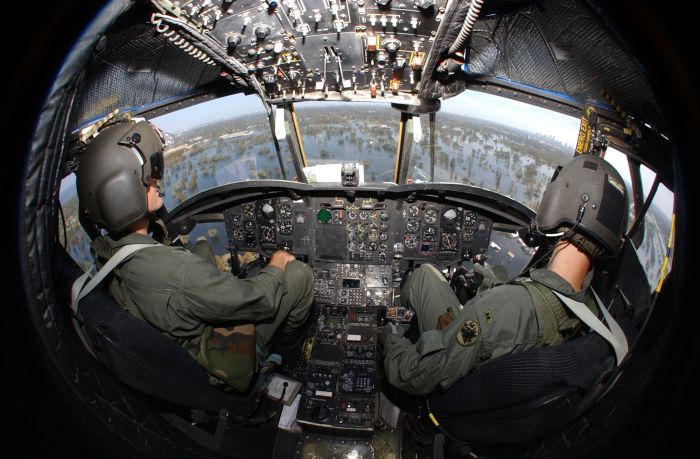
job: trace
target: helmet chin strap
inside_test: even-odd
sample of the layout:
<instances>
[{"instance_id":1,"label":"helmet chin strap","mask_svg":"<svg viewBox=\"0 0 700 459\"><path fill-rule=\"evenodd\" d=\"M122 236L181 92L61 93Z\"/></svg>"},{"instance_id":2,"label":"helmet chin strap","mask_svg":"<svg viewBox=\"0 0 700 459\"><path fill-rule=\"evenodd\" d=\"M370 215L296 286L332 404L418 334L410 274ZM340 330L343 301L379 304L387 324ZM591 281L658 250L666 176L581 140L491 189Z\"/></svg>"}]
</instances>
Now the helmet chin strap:
<instances>
[{"instance_id":1,"label":"helmet chin strap","mask_svg":"<svg viewBox=\"0 0 700 459\"><path fill-rule=\"evenodd\" d=\"M162 198L163 196L164 198L165 194L162 190L160 182L158 180L156 187L158 194L158 196Z\"/></svg>"}]
</instances>

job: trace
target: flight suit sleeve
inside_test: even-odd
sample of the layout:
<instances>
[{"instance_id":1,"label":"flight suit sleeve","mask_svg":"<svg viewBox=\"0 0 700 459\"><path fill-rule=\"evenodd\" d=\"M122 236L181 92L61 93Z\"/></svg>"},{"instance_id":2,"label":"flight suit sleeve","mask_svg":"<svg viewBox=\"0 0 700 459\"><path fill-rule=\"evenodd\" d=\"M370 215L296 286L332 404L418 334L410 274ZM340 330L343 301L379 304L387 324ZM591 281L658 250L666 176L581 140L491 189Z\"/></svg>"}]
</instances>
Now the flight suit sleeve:
<instances>
[{"instance_id":1,"label":"flight suit sleeve","mask_svg":"<svg viewBox=\"0 0 700 459\"><path fill-rule=\"evenodd\" d=\"M181 285L182 298L188 303L187 311L198 319L215 325L235 321L258 321L267 319L274 316L277 310L276 299L281 297L283 286L283 271L276 267L264 267L256 277L241 279L237 278L228 273L219 271L204 258L191 254L187 258Z\"/></svg>"},{"instance_id":2,"label":"flight suit sleeve","mask_svg":"<svg viewBox=\"0 0 700 459\"><path fill-rule=\"evenodd\" d=\"M527 349L534 346L537 338L537 321L526 291L521 286L500 286L476 296L465 305L463 310L445 330L432 330L424 332L415 345L398 334L392 334L385 338L384 353L384 364L386 376L390 384L408 393L415 395L427 394L437 389L445 390L486 360L513 352Z\"/></svg>"}]
</instances>

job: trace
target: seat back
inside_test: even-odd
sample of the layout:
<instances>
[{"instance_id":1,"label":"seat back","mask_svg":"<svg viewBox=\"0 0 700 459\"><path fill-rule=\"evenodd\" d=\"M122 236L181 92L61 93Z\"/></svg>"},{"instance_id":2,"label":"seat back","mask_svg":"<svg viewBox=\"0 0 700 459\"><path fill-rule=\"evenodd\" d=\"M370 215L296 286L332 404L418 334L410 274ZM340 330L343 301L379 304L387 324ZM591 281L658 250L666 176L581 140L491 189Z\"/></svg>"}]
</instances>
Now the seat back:
<instances>
[{"instance_id":1,"label":"seat back","mask_svg":"<svg viewBox=\"0 0 700 459\"><path fill-rule=\"evenodd\" d=\"M150 324L135 317L121 307L102 288L96 288L81 300L78 306L78 314L83 332L94 354L101 363L124 384L154 397L180 405L216 413L222 408L234 408L250 398L250 394L230 394L210 385L208 372L181 346ZM83 272L68 255L64 254L58 265L63 267L61 274L68 288Z\"/></svg>"},{"instance_id":2,"label":"seat back","mask_svg":"<svg viewBox=\"0 0 700 459\"><path fill-rule=\"evenodd\" d=\"M596 333L590 333L556 346L542 347L497 358L482 365L444 392L432 395L428 400L430 409L448 433L463 441L506 443L522 442L544 433L574 414L578 405L584 401L605 371L614 368L614 355L606 341Z\"/></svg>"}]
</instances>

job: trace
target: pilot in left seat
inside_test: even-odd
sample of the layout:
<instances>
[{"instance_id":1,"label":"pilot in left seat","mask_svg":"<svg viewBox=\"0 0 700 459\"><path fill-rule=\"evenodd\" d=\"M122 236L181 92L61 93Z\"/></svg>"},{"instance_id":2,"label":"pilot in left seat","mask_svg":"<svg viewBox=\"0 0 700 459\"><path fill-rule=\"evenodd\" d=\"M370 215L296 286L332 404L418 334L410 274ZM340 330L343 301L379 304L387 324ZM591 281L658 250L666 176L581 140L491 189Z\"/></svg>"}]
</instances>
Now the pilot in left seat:
<instances>
[{"instance_id":1,"label":"pilot in left seat","mask_svg":"<svg viewBox=\"0 0 700 459\"><path fill-rule=\"evenodd\" d=\"M130 256L117 267L108 288L112 297L133 315L150 323L183 346L209 373L211 383L243 391L249 386L257 369L268 356L273 335L284 324L282 331L283 340L298 333L310 313L313 297L313 277L311 269L288 252L276 251L256 277L241 279L219 270L207 259L183 248L158 244L148 233L149 225L164 202L159 183L163 176L163 159L164 141L159 131L146 121L126 121L106 127L85 147L76 175L80 209L98 229L106 230L108 234L95 237L91 244L100 266L123 246L130 244L156 244Z\"/></svg>"}]
</instances>

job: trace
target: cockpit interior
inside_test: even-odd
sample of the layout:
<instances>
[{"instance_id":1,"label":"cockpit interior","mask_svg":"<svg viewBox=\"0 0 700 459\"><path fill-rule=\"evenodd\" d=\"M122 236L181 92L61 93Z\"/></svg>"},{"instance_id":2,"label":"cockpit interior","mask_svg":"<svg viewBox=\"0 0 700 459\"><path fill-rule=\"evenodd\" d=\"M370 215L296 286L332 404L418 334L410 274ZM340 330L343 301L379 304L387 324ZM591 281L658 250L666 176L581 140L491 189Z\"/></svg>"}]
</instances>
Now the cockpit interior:
<instances>
[{"instance_id":1,"label":"cockpit interior","mask_svg":"<svg viewBox=\"0 0 700 459\"><path fill-rule=\"evenodd\" d=\"M605 2L572 0L116 0L104 4L66 55L38 118L23 172L19 219L20 257L28 314L61 393L89 430L116 457L366 458L497 458L600 457L648 390L669 335L662 325L680 301L685 196L674 129L654 85L608 14ZM293 347L274 341L272 352L281 359L260 370L246 392L211 386L207 372L171 338L119 306L104 289L97 288L70 309L70 287L95 261L78 210L75 177L85 147L116 121L146 119L163 133L165 173L162 182L165 202L154 234L162 243L191 249L199 241L208 241L219 269L239 278L254 276L277 250L287 250L313 271L314 310ZM421 264L435 265L463 302L476 295L484 266L511 280L524 274L545 252L533 226L542 192L561 166L576 155L603 156L622 174L628 191L630 213L619 258L595 274L592 283L605 306L623 328L630 350L618 365L611 349L593 331L564 344L503 356L481 366L447 390L412 397L387 383L382 362L383 327L391 321L415 330L415 312L401 302L401 285Z\"/></svg>"}]
</instances>

